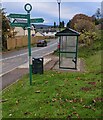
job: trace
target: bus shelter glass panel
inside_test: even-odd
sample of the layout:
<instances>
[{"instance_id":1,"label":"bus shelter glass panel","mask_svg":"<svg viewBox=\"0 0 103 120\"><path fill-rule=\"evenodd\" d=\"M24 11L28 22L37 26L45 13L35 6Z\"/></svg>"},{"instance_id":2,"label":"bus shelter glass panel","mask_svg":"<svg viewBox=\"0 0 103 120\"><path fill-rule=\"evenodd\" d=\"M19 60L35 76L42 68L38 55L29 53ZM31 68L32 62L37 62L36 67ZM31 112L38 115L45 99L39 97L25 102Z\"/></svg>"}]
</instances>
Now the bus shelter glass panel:
<instances>
[{"instance_id":1,"label":"bus shelter glass panel","mask_svg":"<svg viewBox=\"0 0 103 120\"><path fill-rule=\"evenodd\" d=\"M60 67L65 68L76 68L77 56L77 36L63 36L61 37L60 46Z\"/></svg>"}]
</instances>

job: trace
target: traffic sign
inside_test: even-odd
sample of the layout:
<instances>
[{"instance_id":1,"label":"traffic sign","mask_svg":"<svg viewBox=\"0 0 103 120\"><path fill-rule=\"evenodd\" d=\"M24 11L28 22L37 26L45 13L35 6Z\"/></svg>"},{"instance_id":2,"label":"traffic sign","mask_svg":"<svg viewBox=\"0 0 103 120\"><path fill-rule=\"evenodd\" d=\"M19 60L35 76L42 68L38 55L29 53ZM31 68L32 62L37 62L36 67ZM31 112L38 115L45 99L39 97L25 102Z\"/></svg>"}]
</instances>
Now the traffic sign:
<instances>
[{"instance_id":1,"label":"traffic sign","mask_svg":"<svg viewBox=\"0 0 103 120\"><path fill-rule=\"evenodd\" d=\"M27 23L10 23L10 26L15 27L27 27Z\"/></svg>"},{"instance_id":2,"label":"traffic sign","mask_svg":"<svg viewBox=\"0 0 103 120\"><path fill-rule=\"evenodd\" d=\"M43 23L44 21L44 19L42 18L33 18L35 19L30 19L30 22L33 23Z\"/></svg>"},{"instance_id":3,"label":"traffic sign","mask_svg":"<svg viewBox=\"0 0 103 120\"><path fill-rule=\"evenodd\" d=\"M9 14L8 17L13 18L18 18L27 19L27 15L25 14Z\"/></svg>"}]
</instances>

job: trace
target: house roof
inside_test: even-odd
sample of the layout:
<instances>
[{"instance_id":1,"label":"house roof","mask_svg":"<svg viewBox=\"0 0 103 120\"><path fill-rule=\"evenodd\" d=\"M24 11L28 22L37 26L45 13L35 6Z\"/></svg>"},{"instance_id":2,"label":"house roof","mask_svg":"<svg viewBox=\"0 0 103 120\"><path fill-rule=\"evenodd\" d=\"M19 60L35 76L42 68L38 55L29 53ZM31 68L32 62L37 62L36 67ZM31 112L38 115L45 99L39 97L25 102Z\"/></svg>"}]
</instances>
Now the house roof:
<instances>
[{"instance_id":1,"label":"house roof","mask_svg":"<svg viewBox=\"0 0 103 120\"><path fill-rule=\"evenodd\" d=\"M67 28L61 31L56 33L55 36L79 36L80 34L80 33L70 28Z\"/></svg>"},{"instance_id":2,"label":"house roof","mask_svg":"<svg viewBox=\"0 0 103 120\"><path fill-rule=\"evenodd\" d=\"M45 36L43 33L38 31L38 32L35 33L35 35L38 33L42 35L43 36Z\"/></svg>"},{"instance_id":3,"label":"house roof","mask_svg":"<svg viewBox=\"0 0 103 120\"><path fill-rule=\"evenodd\" d=\"M54 29L45 29L47 30L43 30L43 32L56 32L56 30Z\"/></svg>"},{"instance_id":4,"label":"house roof","mask_svg":"<svg viewBox=\"0 0 103 120\"><path fill-rule=\"evenodd\" d=\"M15 19L14 19L13 23L27 23L27 20L22 19L18 18L17 18ZM32 23L31 25L31 29L34 29L35 27ZM25 28L26 28L26 27L25 26Z\"/></svg>"},{"instance_id":5,"label":"house roof","mask_svg":"<svg viewBox=\"0 0 103 120\"><path fill-rule=\"evenodd\" d=\"M19 23L27 23L27 20L17 18L15 19L14 19L13 23L16 23L14 22Z\"/></svg>"},{"instance_id":6,"label":"house roof","mask_svg":"<svg viewBox=\"0 0 103 120\"><path fill-rule=\"evenodd\" d=\"M36 29L48 29L52 27L53 26L41 24L34 24L33 22L33 26L34 25Z\"/></svg>"}]
</instances>

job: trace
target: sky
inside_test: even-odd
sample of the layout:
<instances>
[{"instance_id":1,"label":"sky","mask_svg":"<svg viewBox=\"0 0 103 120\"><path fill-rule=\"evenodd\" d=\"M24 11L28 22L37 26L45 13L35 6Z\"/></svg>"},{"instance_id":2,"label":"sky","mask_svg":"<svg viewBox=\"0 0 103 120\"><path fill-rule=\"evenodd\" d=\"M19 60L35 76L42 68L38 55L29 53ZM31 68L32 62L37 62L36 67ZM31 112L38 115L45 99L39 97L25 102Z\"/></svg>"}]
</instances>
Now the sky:
<instances>
[{"instance_id":1,"label":"sky","mask_svg":"<svg viewBox=\"0 0 103 120\"><path fill-rule=\"evenodd\" d=\"M59 16L57 0L15 0L15 3L14 1L13 3L14 0L3 0L2 4L2 8L7 8L4 10L8 13L6 14L15 13L22 14L26 14L26 10L25 12L24 6L26 3L30 3L32 6L31 14L31 18L43 18L44 20L45 21L41 24L52 25L53 25L55 21L57 25L59 20L58 21ZM82 13L83 14L87 14L85 15L91 16L95 13L98 8L101 8L101 1L103 0L90 0L92 1L88 0L61 0L60 9L60 20L65 22L66 25L68 21L73 18L74 15Z\"/></svg>"}]
</instances>

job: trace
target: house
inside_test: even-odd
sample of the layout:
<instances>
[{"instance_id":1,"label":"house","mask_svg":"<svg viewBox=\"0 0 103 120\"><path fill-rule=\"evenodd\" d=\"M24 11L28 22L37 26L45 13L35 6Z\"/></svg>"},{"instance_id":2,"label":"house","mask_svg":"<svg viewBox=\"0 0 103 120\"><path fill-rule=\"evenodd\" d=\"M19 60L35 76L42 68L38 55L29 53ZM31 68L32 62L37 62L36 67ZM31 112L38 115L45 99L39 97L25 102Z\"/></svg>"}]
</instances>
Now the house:
<instances>
[{"instance_id":1,"label":"house","mask_svg":"<svg viewBox=\"0 0 103 120\"><path fill-rule=\"evenodd\" d=\"M24 36L28 35L28 31L26 27L25 28L21 27L15 27L14 32L18 33L14 36ZM17 23L27 23L27 20L20 19L16 19L12 22ZM35 35L35 26L31 24L31 34L32 36Z\"/></svg>"},{"instance_id":2,"label":"house","mask_svg":"<svg viewBox=\"0 0 103 120\"><path fill-rule=\"evenodd\" d=\"M25 30L21 27L15 27L14 30L15 33L16 31L16 35L14 36L24 36L25 34Z\"/></svg>"},{"instance_id":3,"label":"house","mask_svg":"<svg viewBox=\"0 0 103 120\"><path fill-rule=\"evenodd\" d=\"M36 32L34 27L35 26L31 25L31 35L34 36ZM25 35L28 35L28 31L26 27L25 30Z\"/></svg>"},{"instance_id":4,"label":"house","mask_svg":"<svg viewBox=\"0 0 103 120\"><path fill-rule=\"evenodd\" d=\"M56 31L55 29L50 29L46 30L43 30L43 34L46 36L48 36L55 37Z\"/></svg>"},{"instance_id":5,"label":"house","mask_svg":"<svg viewBox=\"0 0 103 120\"><path fill-rule=\"evenodd\" d=\"M36 32L35 35L36 36L46 36L44 34L40 32Z\"/></svg>"}]
</instances>

